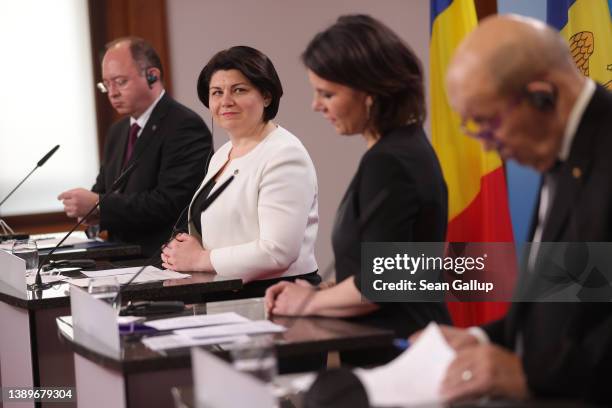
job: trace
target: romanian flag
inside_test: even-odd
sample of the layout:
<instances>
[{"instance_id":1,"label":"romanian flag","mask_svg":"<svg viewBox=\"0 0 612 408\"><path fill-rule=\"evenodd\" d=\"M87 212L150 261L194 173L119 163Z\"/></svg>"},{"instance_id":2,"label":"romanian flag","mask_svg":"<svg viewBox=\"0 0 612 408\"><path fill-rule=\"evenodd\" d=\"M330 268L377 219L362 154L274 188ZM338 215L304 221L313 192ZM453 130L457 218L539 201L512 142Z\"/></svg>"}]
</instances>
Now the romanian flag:
<instances>
[{"instance_id":1,"label":"romanian flag","mask_svg":"<svg viewBox=\"0 0 612 408\"><path fill-rule=\"evenodd\" d=\"M444 85L446 70L455 49L461 41L477 24L477 19L473 0L431 0L430 76L432 143L440 161L449 194L449 220L447 240L451 242L514 242L508 202L507 188L503 164L497 152L485 152L479 142L460 133L460 119L449 105ZM508 309L508 303L478 302L464 303L450 302L448 306L455 325L462 327L480 324L502 317Z\"/></svg>"},{"instance_id":2,"label":"romanian flag","mask_svg":"<svg viewBox=\"0 0 612 408\"><path fill-rule=\"evenodd\" d=\"M612 90L612 19L610 9L612 1L606 0L549 0L547 4L547 19L549 24L557 28L568 41L575 62L584 75L604 85L607 89Z\"/></svg>"}]
</instances>

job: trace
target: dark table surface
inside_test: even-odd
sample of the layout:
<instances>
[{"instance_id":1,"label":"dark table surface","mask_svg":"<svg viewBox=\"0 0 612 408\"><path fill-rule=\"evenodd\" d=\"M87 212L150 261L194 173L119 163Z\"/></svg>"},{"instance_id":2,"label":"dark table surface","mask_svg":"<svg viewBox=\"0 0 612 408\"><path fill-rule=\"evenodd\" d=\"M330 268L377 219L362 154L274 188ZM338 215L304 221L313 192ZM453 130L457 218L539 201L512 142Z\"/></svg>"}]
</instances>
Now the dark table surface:
<instances>
[{"instance_id":1,"label":"dark table surface","mask_svg":"<svg viewBox=\"0 0 612 408\"><path fill-rule=\"evenodd\" d=\"M164 281L141 283L131 285L122 292L122 299L125 303L130 300L180 300L186 302L200 302L205 301L207 297L230 296L236 291L242 288L242 281L238 279L231 279L208 273L195 273L189 278L168 280ZM46 309L69 306L70 302L69 291L69 283L57 283L50 288L42 291L29 291L25 294L19 292L15 289L0 281L0 300L15 307L32 310ZM100 263L98 269L109 269L117 266L104 263ZM71 277L86 277L79 273L72 273Z\"/></svg>"},{"instance_id":2,"label":"dark table surface","mask_svg":"<svg viewBox=\"0 0 612 408\"><path fill-rule=\"evenodd\" d=\"M310 317L291 318L287 317L270 317L271 321L287 328L286 332L274 334L273 337L278 358L291 357L338 350L338 351L364 349L391 346L394 335L392 331L375 328L338 319ZM114 352L101 345L89 336L76 330L62 317L56 320L62 339L68 343L74 352L100 365L127 373L191 367L190 348L182 348L163 351L154 351L146 347L140 340L140 336L122 336L120 353ZM254 320L259 320L265 318L263 299L255 298L191 305L186 314L217 313L232 311ZM227 358L228 352L221 346L204 346L210 351Z\"/></svg>"},{"instance_id":3,"label":"dark table surface","mask_svg":"<svg viewBox=\"0 0 612 408\"><path fill-rule=\"evenodd\" d=\"M141 255L141 249L139 245L117 243L102 241L81 243L57 249L49 258L50 260L87 258L88 259L117 259L122 258L137 257ZM40 249L39 254L41 261L50 251L50 249Z\"/></svg>"}]
</instances>

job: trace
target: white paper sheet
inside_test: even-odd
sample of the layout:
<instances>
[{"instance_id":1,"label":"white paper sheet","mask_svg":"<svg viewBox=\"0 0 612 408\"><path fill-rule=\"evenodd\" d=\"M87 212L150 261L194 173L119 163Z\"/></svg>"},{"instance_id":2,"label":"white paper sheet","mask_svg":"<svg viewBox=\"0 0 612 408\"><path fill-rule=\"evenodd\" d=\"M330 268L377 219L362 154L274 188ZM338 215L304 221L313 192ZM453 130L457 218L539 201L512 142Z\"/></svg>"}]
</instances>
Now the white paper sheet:
<instances>
[{"instance_id":1,"label":"white paper sheet","mask_svg":"<svg viewBox=\"0 0 612 408\"><path fill-rule=\"evenodd\" d=\"M141 322L146 319L144 318L146 317L136 316L117 316L117 323L121 325L126 325L128 324ZM63 316L61 317L60 317L64 322L71 326L73 325L72 320L72 316Z\"/></svg>"},{"instance_id":2,"label":"white paper sheet","mask_svg":"<svg viewBox=\"0 0 612 408\"><path fill-rule=\"evenodd\" d=\"M282 332L286 330L284 327L273 323L267 320L260 320L243 323L208 327L188 329L175 330L174 333L185 337L196 339L245 334L257 334Z\"/></svg>"},{"instance_id":3,"label":"white paper sheet","mask_svg":"<svg viewBox=\"0 0 612 408\"><path fill-rule=\"evenodd\" d=\"M387 365L368 370L355 370L355 374L359 377L366 389L371 405L378 406L412 406L442 404L443 400L439 393L440 386L449 365L454 358L456 353L446 342L437 324L430 323L416 343Z\"/></svg>"},{"instance_id":4,"label":"white paper sheet","mask_svg":"<svg viewBox=\"0 0 612 408\"><path fill-rule=\"evenodd\" d=\"M49 234L41 234L31 235L29 239L35 240L39 250L54 248L65 235L67 231L65 232L61 232ZM64 241L61 247L71 246L82 243L96 241L88 239L83 231L76 231ZM13 241L7 241L0 244L0 249L8 250L10 252L12 249Z\"/></svg>"},{"instance_id":5,"label":"white paper sheet","mask_svg":"<svg viewBox=\"0 0 612 408\"><path fill-rule=\"evenodd\" d=\"M135 323L139 323L143 322L146 318L142 316L117 316L117 323L120 325L129 325Z\"/></svg>"},{"instance_id":6,"label":"white paper sheet","mask_svg":"<svg viewBox=\"0 0 612 408\"><path fill-rule=\"evenodd\" d=\"M227 324L242 323L250 321L248 319L234 312L228 312L226 313L222 313L206 315L185 316L147 321L146 325L154 328L158 330L173 330L185 328L190 328L208 326Z\"/></svg>"},{"instance_id":7,"label":"white paper sheet","mask_svg":"<svg viewBox=\"0 0 612 408\"><path fill-rule=\"evenodd\" d=\"M66 232L60 232L58 233L48 234L32 235L30 238L35 240L37 244L38 250L45 249L50 249L55 247L64 236L65 236ZM84 231L75 231L65 240L61 247L72 246L78 244L96 241L93 239L88 239Z\"/></svg>"},{"instance_id":8,"label":"white paper sheet","mask_svg":"<svg viewBox=\"0 0 612 408\"><path fill-rule=\"evenodd\" d=\"M140 265L139 267L135 267L121 268L101 270L89 271L82 271L83 275L84 275L90 278L95 278L111 276L115 276L129 274L135 274L141 269ZM144 273L152 272L161 273L167 271L151 266L147 266L143 272Z\"/></svg>"},{"instance_id":9,"label":"white paper sheet","mask_svg":"<svg viewBox=\"0 0 612 408\"><path fill-rule=\"evenodd\" d=\"M237 342L244 342L249 340L249 336L245 335L226 336L218 337L212 337L200 339L195 339L175 334L171 334L169 335L155 336L142 339L142 343L149 348L155 351L159 351L176 348L218 344L223 344Z\"/></svg>"},{"instance_id":10,"label":"white paper sheet","mask_svg":"<svg viewBox=\"0 0 612 408\"><path fill-rule=\"evenodd\" d=\"M82 287L88 287L90 279L113 276L116 276L119 284L126 284L132 277L136 273L140 270L140 267L134 267L132 268L124 268L95 271L86 271L82 273L90 278L70 279L69 281L71 284ZM162 270L152 266L148 266L133 282L134 283L140 283L158 281L172 279L181 279L190 277L192 275L166 270ZM105 284L103 281L101 284Z\"/></svg>"}]
</instances>

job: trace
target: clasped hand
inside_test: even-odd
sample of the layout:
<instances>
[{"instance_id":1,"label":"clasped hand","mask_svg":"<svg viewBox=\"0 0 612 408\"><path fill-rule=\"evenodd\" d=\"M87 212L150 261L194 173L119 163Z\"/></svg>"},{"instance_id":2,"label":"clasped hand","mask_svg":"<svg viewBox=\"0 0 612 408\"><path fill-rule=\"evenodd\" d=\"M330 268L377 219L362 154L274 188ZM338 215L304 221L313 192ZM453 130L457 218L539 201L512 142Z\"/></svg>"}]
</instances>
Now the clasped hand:
<instances>
[{"instance_id":1,"label":"clasped hand","mask_svg":"<svg viewBox=\"0 0 612 408\"><path fill-rule=\"evenodd\" d=\"M298 279L294 282L282 281L268 288L265 295L265 305L268 313L276 315L294 316L301 315L308 315L312 312L310 307L312 298L317 290L307 280Z\"/></svg>"},{"instance_id":2,"label":"clasped hand","mask_svg":"<svg viewBox=\"0 0 612 408\"><path fill-rule=\"evenodd\" d=\"M204 249L198 239L186 233L180 233L169 243L163 248L161 256L162 266L166 269L181 272L191 272L195 271L204 272L210 272L214 271L210 258L210 251Z\"/></svg>"}]
</instances>

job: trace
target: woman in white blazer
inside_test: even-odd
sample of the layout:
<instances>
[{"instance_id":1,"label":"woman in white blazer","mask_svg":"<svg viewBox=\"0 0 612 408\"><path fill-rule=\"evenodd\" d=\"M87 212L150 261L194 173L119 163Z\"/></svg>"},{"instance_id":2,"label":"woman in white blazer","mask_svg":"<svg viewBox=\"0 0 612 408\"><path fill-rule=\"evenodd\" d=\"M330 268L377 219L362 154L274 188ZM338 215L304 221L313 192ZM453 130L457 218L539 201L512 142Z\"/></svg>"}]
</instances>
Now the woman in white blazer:
<instances>
[{"instance_id":1,"label":"woman in white blazer","mask_svg":"<svg viewBox=\"0 0 612 408\"><path fill-rule=\"evenodd\" d=\"M202 70L198 82L198 95L203 104L210 109L214 122L227 131L230 140L217 151L211 159L206 176L192 200L189 210L189 234L179 234L162 252L163 266L171 270L213 272L224 276L241 278L246 282L256 280L269 280L302 278L314 283L320 281L317 271L314 248L318 225L317 179L312 161L299 139L282 127L272 122L277 113L282 92L282 86L272 62L262 53L250 47L238 46L217 53ZM229 183L207 209L206 199Z\"/></svg>"}]
</instances>

